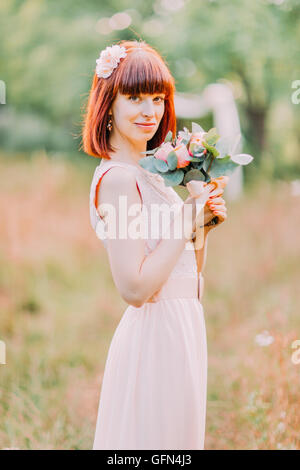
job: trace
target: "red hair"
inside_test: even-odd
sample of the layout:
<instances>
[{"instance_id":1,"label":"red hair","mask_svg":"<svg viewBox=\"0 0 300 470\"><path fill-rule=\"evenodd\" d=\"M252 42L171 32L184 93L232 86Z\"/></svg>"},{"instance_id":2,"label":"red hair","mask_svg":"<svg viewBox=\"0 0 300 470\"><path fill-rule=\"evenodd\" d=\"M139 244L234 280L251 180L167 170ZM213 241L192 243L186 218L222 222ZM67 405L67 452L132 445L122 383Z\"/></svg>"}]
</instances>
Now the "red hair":
<instances>
[{"instance_id":1,"label":"red hair","mask_svg":"<svg viewBox=\"0 0 300 470\"><path fill-rule=\"evenodd\" d=\"M109 110L118 92L125 95L154 94L165 93L165 111L155 135L147 143L147 151L155 148L163 142L167 132L171 129L174 139L176 132L176 118L174 104L175 82L166 63L158 52L144 42L122 40L118 44L125 47L127 53L126 57L121 59L117 67L108 78L100 78L94 73L93 81L89 95L85 114L83 120L82 139L84 152L94 157L110 159L108 152L115 152L109 143L109 132L107 128Z\"/></svg>"}]
</instances>

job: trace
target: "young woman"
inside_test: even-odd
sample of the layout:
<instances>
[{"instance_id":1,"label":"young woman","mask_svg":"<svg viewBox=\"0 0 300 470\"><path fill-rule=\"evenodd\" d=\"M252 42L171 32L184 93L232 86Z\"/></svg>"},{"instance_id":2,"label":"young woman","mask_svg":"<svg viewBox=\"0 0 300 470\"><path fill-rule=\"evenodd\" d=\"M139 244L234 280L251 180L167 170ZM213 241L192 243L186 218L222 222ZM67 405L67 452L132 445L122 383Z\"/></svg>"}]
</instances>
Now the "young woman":
<instances>
[{"instance_id":1,"label":"young woman","mask_svg":"<svg viewBox=\"0 0 300 470\"><path fill-rule=\"evenodd\" d=\"M114 334L108 353L103 379L93 449L151 449L155 450L174 449L204 449L207 375L207 351L205 321L198 285L197 263L192 238L198 220L193 209L188 233L183 231L180 237L163 238L164 228L156 219L154 207L177 205L181 209L171 218L170 226L174 227L175 221L187 205L195 207L195 196L190 196L183 202L172 187L165 186L163 178L142 168L138 163L144 152L161 144L168 131L176 132L176 121L174 109L174 80L166 64L158 52L144 42L124 41L103 50L98 60L84 119L83 134L83 148L87 154L102 159L95 171L90 190L90 208L91 224L106 248L114 282L123 299L129 304ZM203 204L204 223L208 223L218 214L219 224L204 227L204 243L199 259L205 262L207 233L226 219L225 202L221 196L223 189L216 190L214 185L207 185L198 196ZM123 227L135 227L136 218L146 213L147 224L152 230L148 237L120 236ZM104 236L104 228L109 229L115 225L115 236ZM212 212L206 203L209 197L215 204ZM126 201L128 210L122 209L121 198ZM110 208L115 218L108 217ZM138 210L130 211L131 206Z\"/></svg>"}]
</instances>

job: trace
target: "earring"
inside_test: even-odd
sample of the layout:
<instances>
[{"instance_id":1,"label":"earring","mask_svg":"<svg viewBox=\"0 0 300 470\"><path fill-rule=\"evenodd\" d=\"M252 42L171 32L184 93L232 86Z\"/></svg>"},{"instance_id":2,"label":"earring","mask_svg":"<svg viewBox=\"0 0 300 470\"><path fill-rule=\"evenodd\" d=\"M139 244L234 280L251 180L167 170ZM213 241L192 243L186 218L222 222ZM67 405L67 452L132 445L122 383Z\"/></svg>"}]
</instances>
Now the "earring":
<instances>
[{"instance_id":1,"label":"earring","mask_svg":"<svg viewBox=\"0 0 300 470\"><path fill-rule=\"evenodd\" d=\"M112 129L112 120L110 117L107 125L107 129L109 130L110 133Z\"/></svg>"}]
</instances>

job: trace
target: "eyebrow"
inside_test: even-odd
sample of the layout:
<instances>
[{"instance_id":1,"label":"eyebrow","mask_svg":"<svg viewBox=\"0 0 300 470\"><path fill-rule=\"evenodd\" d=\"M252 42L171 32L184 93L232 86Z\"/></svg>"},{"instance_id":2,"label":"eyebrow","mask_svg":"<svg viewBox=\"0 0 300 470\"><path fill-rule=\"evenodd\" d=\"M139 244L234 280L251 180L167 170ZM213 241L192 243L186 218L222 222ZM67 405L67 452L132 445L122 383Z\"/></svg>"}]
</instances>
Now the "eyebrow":
<instances>
[{"instance_id":1,"label":"eyebrow","mask_svg":"<svg viewBox=\"0 0 300 470\"><path fill-rule=\"evenodd\" d=\"M128 96L154 96L152 95L156 96L160 96L162 95L166 96L166 93L164 92L158 92L156 93L151 94L135 93L128 93Z\"/></svg>"}]
</instances>

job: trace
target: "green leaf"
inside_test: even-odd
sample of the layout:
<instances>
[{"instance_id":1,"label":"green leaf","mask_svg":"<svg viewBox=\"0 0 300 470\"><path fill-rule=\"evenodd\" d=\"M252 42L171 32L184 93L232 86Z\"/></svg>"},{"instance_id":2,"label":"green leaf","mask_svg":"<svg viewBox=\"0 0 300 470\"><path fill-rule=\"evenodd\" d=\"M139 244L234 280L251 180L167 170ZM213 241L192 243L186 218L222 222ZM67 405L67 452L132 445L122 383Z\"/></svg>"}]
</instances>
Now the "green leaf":
<instances>
[{"instance_id":1,"label":"green leaf","mask_svg":"<svg viewBox=\"0 0 300 470\"><path fill-rule=\"evenodd\" d=\"M184 174L183 170L179 169L175 170L177 171L174 171L162 174L161 176L164 178L166 186L174 186L178 185L182 182L184 175Z\"/></svg>"},{"instance_id":2,"label":"green leaf","mask_svg":"<svg viewBox=\"0 0 300 470\"><path fill-rule=\"evenodd\" d=\"M215 158L212 163L209 173L209 174L212 178L217 177L225 175L229 175L233 173L235 169L239 166L238 164L232 161L230 155L227 155L221 159L219 159Z\"/></svg>"},{"instance_id":3,"label":"green leaf","mask_svg":"<svg viewBox=\"0 0 300 470\"><path fill-rule=\"evenodd\" d=\"M167 142L171 142L173 137L172 131L169 130L167 134L166 135L165 139L164 140L165 144Z\"/></svg>"},{"instance_id":4,"label":"green leaf","mask_svg":"<svg viewBox=\"0 0 300 470\"><path fill-rule=\"evenodd\" d=\"M164 160L158 159L154 157L154 165L157 171L158 170L160 172L167 172L169 168L168 169L168 165Z\"/></svg>"},{"instance_id":5,"label":"green leaf","mask_svg":"<svg viewBox=\"0 0 300 470\"><path fill-rule=\"evenodd\" d=\"M253 157L251 155L247 154L238 154L231 156L231 160L236 163L240 165L248 165L253 159Z\"/></svg>"},{"instance_id":6,"label":"green leaf","mask_svg":"<svg viewBox=\"0 0 300 470\"><path fill-rule=\"evenodd\" d=\"M215 145L220 137L219 135L214 135L216 136L208 137L210 138L205 137L206 142L210 145Z\"/></svg>"},{"instance_id":7,"label":"green leaf","mask_svg":"<svg viewBox=\"0 0 300 470\"><path fill-rule=\"evenodd\" d=\"M200 158L196 156L197 157L192 157L186 158L190 161L193 162L197 162L202 163L203 161L204 160Z\"/></svg>"},{"instance_id":8,"label":"green leaf","mask_svg":"<svg viewBox=\"0 0 300 470\"><path fill-rule=\"evenodd\" d=\"M140 159L138 163L139 163L140 166L146 169L147 169L148 165L148 162L149 158L145 157L144 157Z\"/></svg>"},{"instance_id":9,"label":"green leaf","mask_svg":"<svg viewBox=\"0 0 300 470\"><path fill-rule=\"evenodd\" d=\"M218 150L213 146L212 146L205 142L203 142L204 147L211 153L215 156L213 157L217 157L219 154Z\"/></svg>"},{"instance_id":10,"label":"green leaf","mask_svg":"<svg viewBox=\"0 0 300 470\"><path fill-rule=\"evenodd\" d=\"M201 171L197 169L193 169L186 172L184 179L184 185L186 185L189 181L194 180L204 181L204 177Z\"/></svg>"},{"instance_id":11,"label":"green leaf","mask_svg":"<svg viewBox=\"0 0 300 470\"><path fill-rule=\"evenodd\" d=\"M219 153L219 156L216 158L222 158L229 154L231 154L230 150L232 143L232 138L223 136L219 139L215 146Z\"/></svg>"},{"instance_id":12,"label":"green leaf","mask_svg":"<svg viewBox=\"0 0 300 470\"><path fill-rule=\"evenodd\" d=\"M142 154L151 155L155 153L157 151L158 147L157 148L149 150L143 152L139 152Z\"/></svg>"},{"instance_id":13,"label":"green leaf","mask_svg":"<svg viewBox=\"0 0 300 470\"><path fill-rule=\"evenodd\" d=\"M231 137L231 144L228 153L230 155L234 155L239 152L241 144L241 133L238 133L235 137Z\"/></svg>"},{"instance_id":14,"label":"green leaf","mask_svg":"<svg viewBox=\"0 0 300 470\"><path fill-rule=\"evenodd\" d=\"M139 161L139 165L145 169L153 173L159 173L156 168L155 165L154 161L156 160L154 156L149 156L151 157L145 157L140 159Z\"/></svg>"},{"instance_id":15,"label":"green leaf","mask_svg":"<svg viewBox=\"0 0 300 470\"><path fill-rule=\"evenodd\" d=\"M170 170L175 170L177 167L178 159L176 154L173 150L173 152L170 152L167 158L168 162L168 166Z\"/></svg>"},{"instance_id":16,"label":"green leaf","mask_svg":"<svg viewBox=\"0 0 300 470\"><path fill-rule=\"evenodd\" d=\"M214 159L213 155L212 154L208 154L208 155L205 159L203 163L203 164L202 168L207 172L212 160L213 159Z\"/></svg>"},{"instance_id":17,"label":"green leaf","mask_svg":"<svg viewBox=\"0 0 300 470\"><path fill-rule=\"evenodd\" d=\"M192 133L194 134L200 132L202 133L205 132L203 128L198 124L194 122L192 122Z\"/></svg>"},{"instance_id":18,"label":"green leaf","mask_svg":"<svg viewBox=\"0 0 300 470\"><path fill-rule=\"evenodd\" d=\"M216 128L211 128L207 133L205 137L205 141L210 145L215 145L218 140L220 137L217 133L217 132Z\"/></svg>"}]
</instances>

